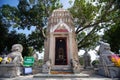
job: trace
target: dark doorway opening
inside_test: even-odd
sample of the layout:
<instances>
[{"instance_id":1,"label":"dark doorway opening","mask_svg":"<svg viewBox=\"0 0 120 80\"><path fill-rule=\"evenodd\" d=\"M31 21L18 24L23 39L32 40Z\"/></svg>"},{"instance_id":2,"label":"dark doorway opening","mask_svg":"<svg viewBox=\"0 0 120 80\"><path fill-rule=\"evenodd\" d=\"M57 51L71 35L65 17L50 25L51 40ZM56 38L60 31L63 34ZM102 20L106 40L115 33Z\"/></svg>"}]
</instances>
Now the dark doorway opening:
<instances>
[{"instance_id":1,"label":"dark doorway opening","mask_svg":"<svg viewBox=\"0 0 120 80\"><path fill-rule=\"evenodd\" d=\"M67 65L67 49L66 42L67 44L66 40L66 37L57 37L55 40L55 65Z\"/></svg>"}]
</instances>

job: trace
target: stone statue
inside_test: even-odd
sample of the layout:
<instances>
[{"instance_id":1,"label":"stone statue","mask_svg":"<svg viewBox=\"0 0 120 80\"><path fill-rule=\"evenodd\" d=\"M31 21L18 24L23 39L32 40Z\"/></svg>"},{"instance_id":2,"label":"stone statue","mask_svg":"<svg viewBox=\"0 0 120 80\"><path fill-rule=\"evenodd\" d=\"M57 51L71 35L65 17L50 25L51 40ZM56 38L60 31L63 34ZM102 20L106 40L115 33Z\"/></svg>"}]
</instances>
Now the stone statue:
<instances>
[{"instance_id":1,"label":"stone statue","mask_svg":"<svg viewBox=\"0 0 120 80\"><path fill-rule=\"evenodd\" d=\"M80 68L79 61L75 59L71 59L71 65L73 68L73 72L75 73L79 73L80 72Z\"/></svg>"},{"instance_id":2,"label":"stone statue","mask_svg":"<svg viewBox=\"0 0 120 80\"><path fill-rule=\"evenodd\" d=\"M98 74L109 77L113 78L114 77L120 77L119 75L120 69L120 68L115 66L113 62L111 60L111 55L114 54L110 49L110 44L102 42L98 42L100 43L99 54L100 52L100 65L102 66L98 67L99 69L98 70Z\"/></svg>"},{"instance_id":3,"label":"stone statue","mask_svg":"<svg viewBox=\"0 0 120 80\"><path fill-rule=\"evenodd\" d=\"M86 52L88 51L86 51L83 56L84 60L84 67L85 69L91 67L90 61L91 63L91 58L89 54Z\"/></svg>"},{"instance_id":4,"label":"stone statue","mask_svg":"<svg viewBox=\"0 0 120 80\"><path fill-rule=\"evenodd\" d=\"M46 62L43 66L43 73L49 73L50 75L51 65L51 60L50 59L47 61Z\"/></svg>"},{"instance_id":5,"label":"stone statue","mask_svg":"<svg viewBox=\"0 0 120 80\"><path fill-rule=\"evenodd\" d=\"M13 51L7 55L8 56L4 58L2 63L6 63L7 59L10 58L12 59L10 63L18 64L22 64L23 62L23 58L21 52L22 54L23 48L21 44L14 44L12 47L11 51Z\"/></svg>"},{"instance_id":6,"label":"stone statue","mask_svg":"<svg viewBox=\"0 0 120 80\"><path fill-rule=\"evenodd\" d=\"M99 42L100 46L99 50L100 54L115 54L109 50L112 48L110 48L110 44L100 41Z\"/></svg>"},{"instance_id":7,"label":"stone statue","mask_svg":"<svg viewBox=\"0 0 120 80\"><path fill-rule=\"evenodd\" d=\"M99 53L100 53L100 60L101 60L101 58L103 58L103 60L106 62L106 64L110 64L113 63L111 62L110 57L111 55L114 54L113 52L110 50L110 44L103 42L100 41L99 43L100 43ZM101 61L100 62L101 62Z\"/></svg>"},{"instance_id":8,"label":"stone statue","mask_svg":"<svg viewBox=\"0 0 120 80\"><path fill-rule=\"evenodd\" d=\"M21 76L19 75L23 73L23 70L21 65L23 64L23 59L22 54L21 54L23 50L23 46L20 44L14 44L12 47L11 51L13 51L7 55L3 60L1 66L4 67L0 69L3 70L1 69L5 70L1 72L0 75L1 76L2 75L6 77L12 77Z\"/></svg>"}]
</instances>

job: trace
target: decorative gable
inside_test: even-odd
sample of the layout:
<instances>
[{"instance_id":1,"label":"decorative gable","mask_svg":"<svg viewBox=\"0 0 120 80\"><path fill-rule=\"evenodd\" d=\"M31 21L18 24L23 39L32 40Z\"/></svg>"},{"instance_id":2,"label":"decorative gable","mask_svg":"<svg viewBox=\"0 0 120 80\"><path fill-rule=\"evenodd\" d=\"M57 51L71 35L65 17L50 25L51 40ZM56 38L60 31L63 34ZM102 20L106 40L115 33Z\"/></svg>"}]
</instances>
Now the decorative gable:
<instances>
[{"instance_id":1,"label":"decorative gable","mask_svg":"<svg viewBox=\"0 0 120 80\"><path fill-rule=\"evenodd\" d=\"M72 28L71 30L70 27L66 24L64 22L60 21L58 24L53 27L52 26L50 32L72 32Z\"/></svg>"},{"instance_id":2,"label":"decorative gable","mask_svg":"<svg viewBox=\"0 0 120 80\"><path fill-rule=\"evenodd\" d=\"M60 24L57 28L57 30L56 28L54 32L68 32L68 31L64 25L62 24Z\"/></svg>"}]
</instances>

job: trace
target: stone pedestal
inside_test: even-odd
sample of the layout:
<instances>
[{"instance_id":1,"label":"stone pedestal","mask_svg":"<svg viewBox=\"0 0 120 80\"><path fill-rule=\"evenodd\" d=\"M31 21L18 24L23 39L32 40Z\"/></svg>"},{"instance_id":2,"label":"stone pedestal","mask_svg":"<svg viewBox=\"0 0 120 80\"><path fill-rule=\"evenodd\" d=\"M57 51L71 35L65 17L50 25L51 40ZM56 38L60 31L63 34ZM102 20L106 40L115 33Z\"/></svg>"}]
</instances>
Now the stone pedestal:
<instances>
[{"instance_id":1,"label":"stone pedestal","mask_svg":"<svg viewBox=\"0 0 120 80\"><path fill-rule=\"evenodd\" d=\"M20 65L10 64L0 64L0 77L6 78L10 78L20 76L20 75L22 71L22 67Z\"/></svg>"},{"instance_id":2,"label":"stone pedestal","mask_svg":"<svg viewBox=\"0 0 120 80\"><path fill-rule=\"evenodd\" d=\"M98 42L100 43L99 54L100 52L100 66L98 67L99 69L98 70L98 74L109 77L113 78L118 77L120 78L120 67L115 66L115 64L111 61L111 57L114 53L110 50L110 44L102 42Z\"/></svg>"},{"instance_id":3,"label":"stone pedestal","mask_svg":"<svg viewBox=\"0 0 120 80\"><path fill-rule=\"evenodd\" d=\"M116 78L120 78L120 68L118 67L108 67L109 73L110 74L106 74L104 68L105 67L101 67L100 69L99 67L98 74L100 75L108 77Z\"/></svg>"}]
</instances>

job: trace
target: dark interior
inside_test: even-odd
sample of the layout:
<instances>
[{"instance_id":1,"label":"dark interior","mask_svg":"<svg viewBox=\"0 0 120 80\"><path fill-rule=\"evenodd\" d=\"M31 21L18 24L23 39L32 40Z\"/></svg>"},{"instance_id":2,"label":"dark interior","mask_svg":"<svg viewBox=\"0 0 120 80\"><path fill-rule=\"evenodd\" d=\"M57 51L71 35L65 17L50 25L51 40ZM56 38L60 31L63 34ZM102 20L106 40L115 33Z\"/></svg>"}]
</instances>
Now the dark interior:
<instances>
[{"instance_id":1,"label":"dark interior","mask_svg":"<svg viewBox=\"0 0 120 80\"><path fill-rule=\"evenodd\" d=\"M67 55L66 42L66 38L64 37L58 37L57 39L56 37L55 46L55 65L67 65Z\"/></svg>"}]
</instances>

